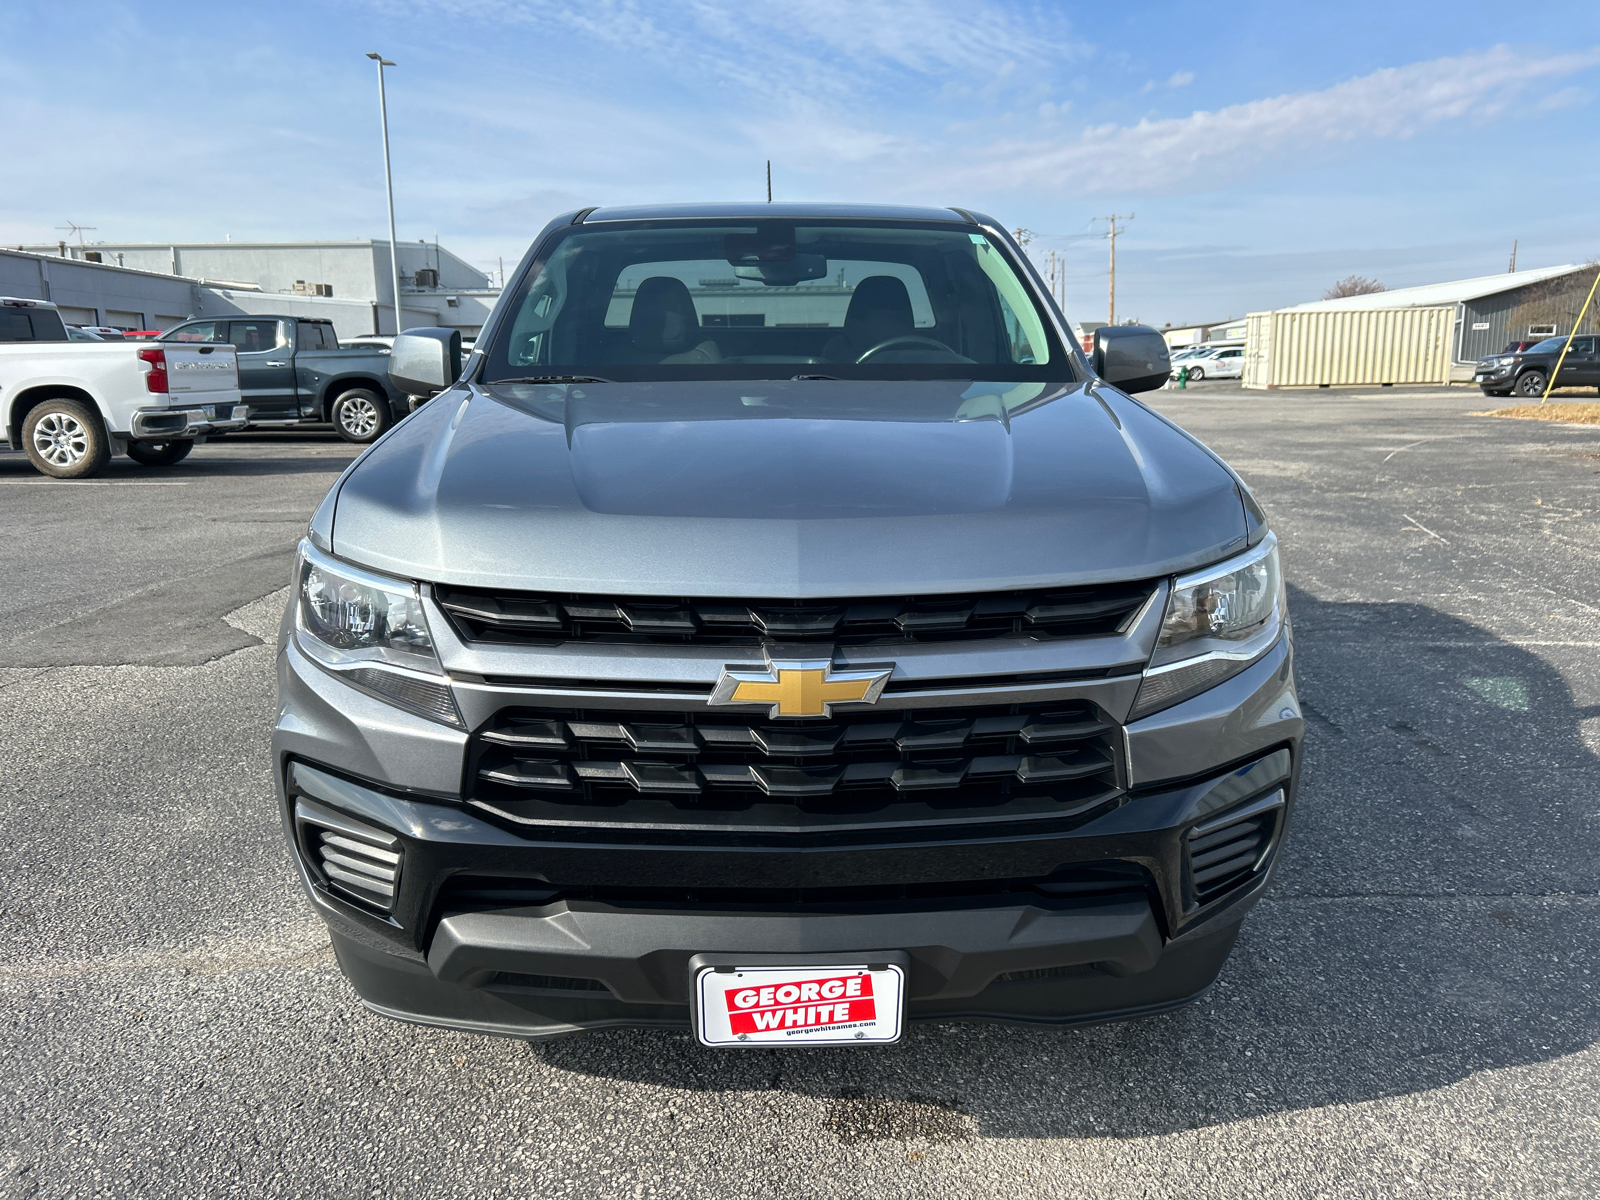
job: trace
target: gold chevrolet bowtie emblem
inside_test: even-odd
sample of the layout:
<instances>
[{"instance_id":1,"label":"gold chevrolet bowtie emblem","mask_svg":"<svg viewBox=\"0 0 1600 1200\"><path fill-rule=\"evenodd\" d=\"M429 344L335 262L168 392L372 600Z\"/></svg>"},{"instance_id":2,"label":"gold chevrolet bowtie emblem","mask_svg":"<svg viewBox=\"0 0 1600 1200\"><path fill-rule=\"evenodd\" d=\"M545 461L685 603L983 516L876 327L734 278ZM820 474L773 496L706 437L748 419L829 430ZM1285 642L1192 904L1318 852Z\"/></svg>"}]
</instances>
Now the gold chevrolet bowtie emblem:
<instances>
[{"instance_id":1,"label":"gold chevrolet bowtie emblem","mask_svg":"<svg viewBox=\"0 0 1600 1200\"><path fill-rule=\"evenodd\" d=\"M876 703L894 668L835 671L828 660L769 660L765 670L753 667L725 667L709 701L713 705L744 704L767 704L770 717L801 717L830 716L834 703Z\"/></svg>"}]
</instances>

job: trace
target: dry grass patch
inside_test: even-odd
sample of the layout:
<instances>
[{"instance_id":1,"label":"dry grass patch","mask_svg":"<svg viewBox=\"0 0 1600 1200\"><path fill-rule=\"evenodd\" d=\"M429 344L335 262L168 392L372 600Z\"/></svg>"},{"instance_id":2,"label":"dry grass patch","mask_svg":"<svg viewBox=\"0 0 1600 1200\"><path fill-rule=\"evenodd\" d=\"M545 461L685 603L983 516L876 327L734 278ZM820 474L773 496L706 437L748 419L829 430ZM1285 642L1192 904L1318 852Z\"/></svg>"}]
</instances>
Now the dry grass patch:
<instances>
[{"instance_id":1,"label":"dry grass patch","mask_svg":"<svg viewBox=\"0 0 1600 1200\"><path fill-rule=\"evenodd\" d=\"M1527 404L1474 413L1470 415L1600 425L1600 403L1584 403L1556 402L1547 404Z\"/></svg>"}]
</instances>

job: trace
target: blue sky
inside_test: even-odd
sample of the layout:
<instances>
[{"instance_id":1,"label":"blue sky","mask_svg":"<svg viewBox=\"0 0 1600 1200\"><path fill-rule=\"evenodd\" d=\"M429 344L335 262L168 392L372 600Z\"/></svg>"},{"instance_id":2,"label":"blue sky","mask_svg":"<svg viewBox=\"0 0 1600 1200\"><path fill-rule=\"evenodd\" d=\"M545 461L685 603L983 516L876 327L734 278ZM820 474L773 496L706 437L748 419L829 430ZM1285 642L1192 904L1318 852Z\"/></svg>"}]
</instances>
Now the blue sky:
<instances>
[{"instance_id":1,"label":"blue sky","mask_svg":"<svg viewBox=\"0 0 1600 1200\"><path fill-rule=\"evenodd\" d=\"M1106 262L1097 214L1136 213L1118 244L1118 316L1181 324L1314 299L1337 277L1358 272L1397 287L1504 270L1515 237L1522 267L1600 256L1600 4L1554 3L1523 10L1499 3L1027 4L980 0L657 1L429 0L258 4L10 0L0 6L0 80L8 115L0 130L0 243L54 240L67 220L98 227L88 238L149 241L369 237L386 232L374 68L365 50L387 54L400 237L439 239L479 266L514 262L550 215L586 204L760 198L769 156L778 198L966 204L1038 233L1033 256L1063 255L1069 316L1104 317Z\"/></svg>"}]
</instances>

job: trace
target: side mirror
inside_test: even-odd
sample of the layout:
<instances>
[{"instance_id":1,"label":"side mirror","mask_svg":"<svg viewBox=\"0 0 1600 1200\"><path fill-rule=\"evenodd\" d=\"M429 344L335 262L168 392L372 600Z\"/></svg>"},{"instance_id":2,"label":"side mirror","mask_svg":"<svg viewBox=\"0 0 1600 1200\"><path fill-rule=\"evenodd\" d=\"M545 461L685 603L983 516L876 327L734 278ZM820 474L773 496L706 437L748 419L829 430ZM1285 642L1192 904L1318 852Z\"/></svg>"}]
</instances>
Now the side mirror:
<instances>
[{"instance_id":1,"label":"side mirror","mask_svg":"<svg viewBox=\"0 0 1600 1200\"><path fill-rule=\"evenodd\" d=\"M1171 368L1169 350L1163 336L1151 327L1135 325L1103 326L1094 331L1093 368L1100 378L1130 393L1152 390L1160 387L1168 381Z\"/></svg>"},{"instance_id":2,"label":"side mirror","mask_svg":"<svg viewBox=\"0 0 1600 1200\"><path fill-rule=\"evenodd\" d=\"M407 329L395 338L391 349L388 373L391 381L398 390L406 394L428 398L450 387L460 378L462 365L461 336L458 330L436 327Z\"/></svg>"}]
</instances>

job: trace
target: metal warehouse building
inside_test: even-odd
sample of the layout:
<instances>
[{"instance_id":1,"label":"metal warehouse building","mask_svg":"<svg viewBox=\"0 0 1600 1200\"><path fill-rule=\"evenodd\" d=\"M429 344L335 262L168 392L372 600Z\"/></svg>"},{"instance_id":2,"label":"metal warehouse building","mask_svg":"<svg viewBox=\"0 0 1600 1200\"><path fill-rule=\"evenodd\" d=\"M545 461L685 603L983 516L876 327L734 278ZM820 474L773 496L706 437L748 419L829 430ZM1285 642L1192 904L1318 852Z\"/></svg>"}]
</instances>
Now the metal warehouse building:
<instances>
[{"instance_id":1,"label":"metal warehouse building","mask_svg":"<svg viewBox=\"0 0 1600 1200\"><path fill-rule=\"evenodd\" d=\"M395 331L388 241L363 240L344 242L253 243L96 243L89 245L20 246L0 256L36 261L36 267L0 263L0 294L55 300L76 310L66 316L70 322L129 328L164 328L187 316L274 313L331 319L340 338ZM468 337L477 334L499 294L488 276L435 243L398 244L404 325L457 327ZM36 286L26 290L7 289L7 280L33 277ZM107 319L91 319L88 312L101 312Z\"/></svg>"},{"instance_id":2,"label":"metal warehouse building","mask_svg":"<svg viewBox=\"0 0 1600 1200\"><path fill-rule=\"evenodd\" d=\"M1568 265L1509 273L1311 303L1247 316L1244 387L1252 388L1469 382L1476 361L1513 341L1547 336L1572 329L1597 267ZM1591 313L1584 332L1597 322Z\"/></svg>"}]
</instances>

